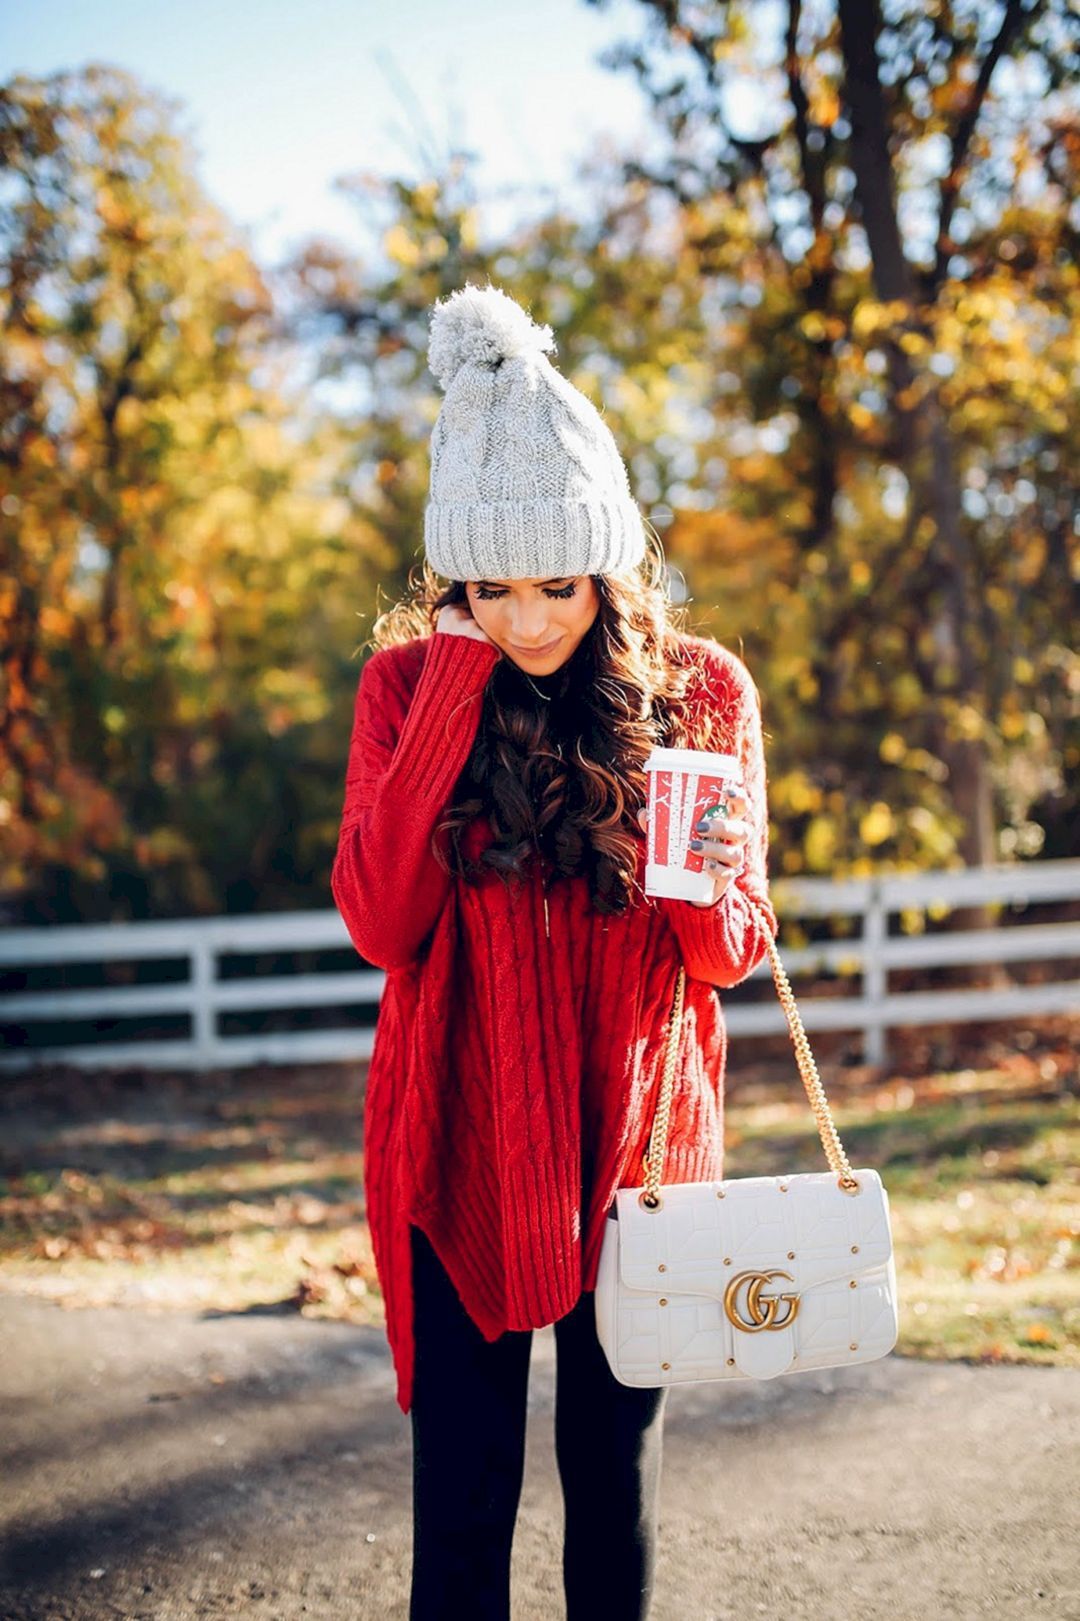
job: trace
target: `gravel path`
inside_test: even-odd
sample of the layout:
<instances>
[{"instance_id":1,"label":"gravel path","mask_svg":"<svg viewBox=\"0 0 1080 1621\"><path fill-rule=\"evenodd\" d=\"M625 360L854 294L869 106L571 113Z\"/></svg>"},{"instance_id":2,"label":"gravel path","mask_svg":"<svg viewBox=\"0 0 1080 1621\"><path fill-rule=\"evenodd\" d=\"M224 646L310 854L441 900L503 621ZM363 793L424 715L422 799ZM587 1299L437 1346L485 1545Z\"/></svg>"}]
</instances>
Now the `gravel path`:
<instances>
[{"instance_id":1,"label":"gravel path","mask_svg":"<svg viewBox=\"0 0 1080 1621\"><path fill-rule=\"evenodd\" d=\"M0 1297L0 1460L4 1538L0 1607L2 1621L182 1621L243 1615L246 1621L406 1621L410 1551L410 1432L393 1398L391 1370L382 1332L277 1314L222 1316L61 1307L39 1299ZM652 1621L737 1621L760 1616L808 1621L1080 1618L1080 1382L1074 1370L917 1362L893 1355L863 1367L672 1391L666 1424L660 1557ZM554 1335L549 1327L534 1338L526 1475L514 1551L514 1621L549 1621L564 1614L560 1580L561 1508L552 1442Z\"/></svg>"}]
</instances>

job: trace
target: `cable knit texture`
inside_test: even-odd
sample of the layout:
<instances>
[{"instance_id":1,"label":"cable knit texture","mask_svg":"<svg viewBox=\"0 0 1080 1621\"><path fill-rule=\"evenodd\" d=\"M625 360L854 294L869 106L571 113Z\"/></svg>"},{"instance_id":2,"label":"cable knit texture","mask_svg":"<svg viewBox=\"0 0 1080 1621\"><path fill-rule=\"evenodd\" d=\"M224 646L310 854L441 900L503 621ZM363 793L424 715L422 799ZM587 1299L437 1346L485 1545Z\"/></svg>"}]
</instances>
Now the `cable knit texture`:
<instances>
[{"instance_id":1,"label":"cable knit texture","mask_svg":"<svg viewBox=\"0 0 1080 1621\"><path fill-rule=\"evenodd\" d=\"M551 365L546 352L556 348L550 327L535 324L525 310L500 289L467 284L433 306L427 360L446 395L432 432L429 498L425 511L425 553L433 569L451 579L545 578L614 572L636 566L645 554L643 518L631 495L627 472L610 430L593 403Z\"/></svg>"},{"instance_id":2,"label":"cable knit texture","mask_svg":"<svg viewBox=\"0 0 1080 1621\"><path fill-rule=\"evenodd\" d=\"M494 871L474 887L442 870L430 842L476 739L486 684L501 652L479 639L442 632L373 653L359 679L331 892L361 958L386 972L364 1105L364 1177L368 1216L402 1412L410 1411L414 1357L409 1222L423 1228L484 1338L553 1323L595 1286L604 1219L618 1187L639 1185L659 1086L677 968L683 962L688 979L663 1182L710 1180L723 1175L723 1090L727 1039L717 988L738 985L767 956L766 939L745 897L753 897L776 935L766 876L768 825L760 702L749 672L736 655L710 639L682 636L681 648L699 671L693 699L711 710L715 743L742 758L753 829L744 866L714 906L643 896L645 841L642 834L634 904L620 917L593 913L585 877L557 878L548 890L550 936L544 929L544 860L537 856L510 886ZM473 859L493 836L487 816L468 827L464 848Z\"/></svg>"}]
</instances>

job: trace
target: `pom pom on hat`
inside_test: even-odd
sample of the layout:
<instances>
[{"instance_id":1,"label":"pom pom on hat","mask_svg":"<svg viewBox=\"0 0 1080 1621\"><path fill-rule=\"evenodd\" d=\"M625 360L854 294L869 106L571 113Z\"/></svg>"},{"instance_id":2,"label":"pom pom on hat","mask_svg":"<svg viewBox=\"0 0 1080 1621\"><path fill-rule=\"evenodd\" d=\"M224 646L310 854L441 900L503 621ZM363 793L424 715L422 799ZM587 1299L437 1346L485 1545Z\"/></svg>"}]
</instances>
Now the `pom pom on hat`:
<instances>
[{"instance_id":1,"label":"pom pom on hat","mask_svg":"<svg viewBox=\"0 0 1080 1621\"><path fill-rule=\"evenodd\" d=\"M551 326L536 324L524 309L494 284L483 287L467 284L435 304L431 317L428 356L428 366L445 392L462 366L471 363L493 366L500 360L532 352L538 354L555 351L556 346Z\"/></svg>"}]
</instances>

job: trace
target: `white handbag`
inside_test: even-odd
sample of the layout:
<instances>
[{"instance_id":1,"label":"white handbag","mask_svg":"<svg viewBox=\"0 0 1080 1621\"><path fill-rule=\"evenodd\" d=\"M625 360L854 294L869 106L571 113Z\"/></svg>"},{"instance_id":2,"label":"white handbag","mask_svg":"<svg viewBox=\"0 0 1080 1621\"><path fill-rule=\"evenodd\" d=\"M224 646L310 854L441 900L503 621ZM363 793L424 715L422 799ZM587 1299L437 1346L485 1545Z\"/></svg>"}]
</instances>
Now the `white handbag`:
<instances>
[{"instance_id":1,"label":"white handbag","mask_svg":"<svg viewBox=\"0 0 1080 1621\"><path fill-rule=\"evenodd\" d=\"M678 970L663 1078L647 1154L643 1158L644 1186L619 1188L605 1224L595 1295L597 1334L614 1376L621 1384L644 1387L744 1377L764 1379L798 1371L868 1361L888 1354L898 1336L897 1289L887 1193L876 1169L852 1170L842 1147L783 965L761 910L755 907L766 936L775 982L784 1007L801 1075L831 1170L661 1186L685 983L685 969Z\"/></svg>"}]
</instances>

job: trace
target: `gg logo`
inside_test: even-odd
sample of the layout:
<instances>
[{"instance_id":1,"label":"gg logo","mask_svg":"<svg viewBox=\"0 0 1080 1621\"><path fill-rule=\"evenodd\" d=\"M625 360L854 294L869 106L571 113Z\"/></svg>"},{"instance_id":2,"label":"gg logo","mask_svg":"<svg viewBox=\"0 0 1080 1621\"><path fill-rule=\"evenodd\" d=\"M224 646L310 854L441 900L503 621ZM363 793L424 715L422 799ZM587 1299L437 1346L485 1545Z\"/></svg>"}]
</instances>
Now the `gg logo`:
<instances>
[{"instance_id":1,"label":"gg logo","mask_svg":"<svg viewBox=\"0 0 1080 1621\"><path fill-rule=\"evenodd\" d=\"M734 1275L727 1286L723 1299L725 1314L735 1327L746 1332L756 1332L766 1329L779 1329L790 1325L797 1313L799 1296L793 1292L764 1297L765 1313L761 1311L761 1291L765 1284L775 1277L781 1277L793 1282L792 1275L779 1269L767 1271L748 1270ZM742 1284L750 1280L746 1293L746 1305L751 1320L746 1320L739 1312L738 1294ZM790 1309L784 1318L777 1320L776 1311L781 1301L788 1302Z\"/></svg>"}]
</instances>

